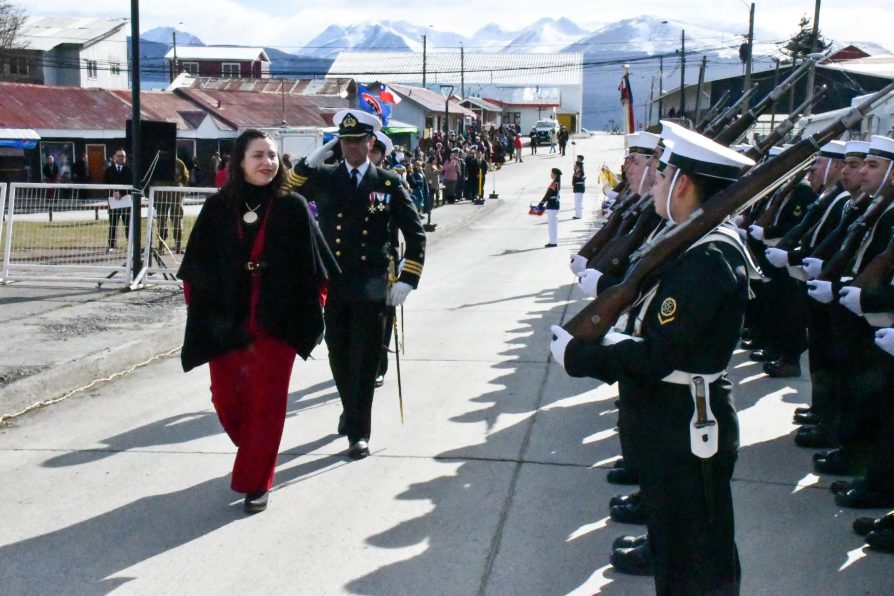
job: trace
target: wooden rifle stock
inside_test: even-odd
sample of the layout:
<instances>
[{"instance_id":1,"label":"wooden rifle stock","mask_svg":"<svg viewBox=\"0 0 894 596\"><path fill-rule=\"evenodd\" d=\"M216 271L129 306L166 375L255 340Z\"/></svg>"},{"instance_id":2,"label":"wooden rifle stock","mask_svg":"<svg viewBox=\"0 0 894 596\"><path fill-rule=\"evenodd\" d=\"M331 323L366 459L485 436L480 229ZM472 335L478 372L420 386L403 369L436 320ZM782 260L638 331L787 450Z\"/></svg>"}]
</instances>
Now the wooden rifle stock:
<instances>
[{"instance_id":1,"label":"wooden rifle stock","mask_svg":"<svg viewBox=\"0 0 894 596\"><path fill-rule=\"evenodd\" d=\"M579 255L588 259L593 258L608 242L615 234L622 221L625 211L631 208L640 198L638 194L631 194L620 206L613 211L608 220L603 226L578 252Z\"/></svg>"},{"instance_id":2,"label":"wooden rifle stock","mask_svg":"<svg viewBox=\"0 0 894 596\"><path fill-rule=\"evenodd\" d=\"M755 94L759 86L759 83L754 83L751 89L748 90L737 100L715 119L706 126L702 134L709 138L713 138L732 118L738 111L740 106L753 95Z\"/></svg>"},{"instance_id":3,"label":"wooden rifle stock","mask_svg":"<svg viewBox=\"0 0 894 596\"><path fill-rule=\"evenodd\" d=\"M772 225L785 202L798 186L811 168L807 167L803 168L788 180L777 192L770 201L769 205L756 219L755 224L761 227L767 228Z\"/></svg>"},{"instance_id":4,"label":"wooden rifle stock","mask_svg":"<svg viewBox=\"0 0 894 596\"><path fill-rule=\"evenodd\" d=\"M768 135L757 144L747 151L745 155L751 159L758 160L769 151L769 149L782 139L792 130L804 111L815 104L827 94L827 88L824 84L811 99L809 99L795 109L791 115L787 118Z\"/></svg>"},{"instance_id":5,"label":"wooden rifle stock","mask_svg":"<svg viewBox=\"0 0 894 596\"><path fill-rule=\"evenodd\" d=\"M841 246L832 257L825 261L820 275L818 279L828 281L836 281L847 274L847 268L859 250L865 235L875 224L891 203L894 194L888 193L881 197L867 209L863 216L851 225Z\"/></svg>"},{"instance_id":6,"label":"wooden rifle stock","mask_svg":"<svg viewBox=\"0 0 894 596\"><path fill-rule=\"evenodd\" d=\"M708 111L696 125L694 130L701 132L707 125L711 123L721 108L726 102L731 94L730 90L728 88L721 97Z\"/></svg>"},{"instance_id":7,"label":"wooden rifle stock","mask_svg":"<svg viewBox=\"0 0 894 596\"><path fill-rule=\"evenodd\" d=\"M662 220L651 206L644 210L637 219L631 231L622 237L617 238L598 254L592 268L596 269L605 274L615 277L622 277L629 266L630 259L634 252L639 249Z\"/></svg>"},{"instance_id":8,"label":"wooden rifle stock","mask_svg":"<svg viewBox=\"0 0 894 596\"><path fill-rule=\"evenodd\" d=\"M874 258L854 279L849 285L864 289L875 288L888 283L894 270L894 237L885 250Z\"/></svg>"},{"instance_id":9,"label":"wooden rifle stock","mask_svg":"<svg viewBox=\"0 0 894 596\"><path fill-rule=\"evenodd\" d=\"M757 121L758 117L771 108L780 97L790 89L815 61L811 59L807 59L798 67L782 82L778 85L756 105L717 134L713 140L722 145L728 146L734 143Z\"/></svg>"},{"instance_id":10,"label":"wooden rifle stock","mask_svg":"<svg viewBox=\"0 0 894 596\"><path fill-rule=\"evenodd\" d=\"M606 289L563 326L575 338L596 342L601 340L620 315L631 306L646 289L646 282L664 266L680 256L697 241L712 231L728 217L776 188L779 179L787 177L792 170L803 167L819 148L855 125L871 107L894 89L893 82L821 131L787 149L774 158L758 166L739 180L706 201L682 223L653 244L629 270L623 282Z\"/></svg>"}]
</instances>

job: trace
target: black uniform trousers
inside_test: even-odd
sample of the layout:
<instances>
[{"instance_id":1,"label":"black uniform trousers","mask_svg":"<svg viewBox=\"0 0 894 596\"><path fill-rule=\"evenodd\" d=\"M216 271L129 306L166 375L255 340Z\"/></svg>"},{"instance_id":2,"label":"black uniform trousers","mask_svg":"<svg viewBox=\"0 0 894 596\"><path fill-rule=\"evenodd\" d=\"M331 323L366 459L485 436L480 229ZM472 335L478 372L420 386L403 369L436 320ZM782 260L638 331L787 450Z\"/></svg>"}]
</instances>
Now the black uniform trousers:
<instances>
[{"instance_id":1,"label":"black uniform trousers","mask_svg":"<svg viewBox=\"0 0 894 596\"><path fill-rule=\"evenodd\" d=\"M841 361L836 356L834 336L830 321L829 306L808 298L806 305L808 339L809 367L811 382L811 403L814 410L820 417L824 424L835 426L840 410L836 400L836 380L841 375L838 371Z\"/></svg>"},{"instance_id":2,"label":"black uniform trousers","mask_svg":"<svg viewBox=\"0 0 894 596\"><path fill-rule=\"evenodd\" d=\"M109 218L108 237L108 248L115 248L117 241L117 230L119 219L123 224L126 238L129 238L130 220L131 212L131 208L123 208L119 209L108 209Z\"/></svg>"},{"instance_id":3,"label":"black uniform trousers","mask_svg":"<svg viewBox=\"0 0 894 596\"><path fill-rule=\"evenodd\" d=\"M378 367L377 376L384 376L387 372L389 366L388 359L389 346L391 345L394 328L394 323L396 316L396 307L392 306L386 306L384 325L384 334L381 349L381 355Z\"/></svg>"},{"instance_id":4,"label":"black uniform trousers","mask_svg":"<svg viewBox=\"0 0 894 596\"><path fill-rule=\"evenodd\" d=\"M894 393L891 389L894 385L894 357L877 348L877 355L881 360L877 363L886 376L885 386L889 389L880 396L878 415L879 426L866 475L866 481L871 489L890 495L894 495Z\"/></svg>"},{"instance_id":5,"label":"black uniform trousers","mask_svg":"<svg viewBox=\"0 0 894 596\"><path fill-rule=\"evenodd\" d=\"M342 302L330 296L326 304L324 313L326 326L325 337L329 353L330 366L342 402L347 428L347 436L352 443L362 439L369 440L371 430L371 415L376 375L380 359L387 305L383 302L357 301Z\"/></svg>"}]
</instances>

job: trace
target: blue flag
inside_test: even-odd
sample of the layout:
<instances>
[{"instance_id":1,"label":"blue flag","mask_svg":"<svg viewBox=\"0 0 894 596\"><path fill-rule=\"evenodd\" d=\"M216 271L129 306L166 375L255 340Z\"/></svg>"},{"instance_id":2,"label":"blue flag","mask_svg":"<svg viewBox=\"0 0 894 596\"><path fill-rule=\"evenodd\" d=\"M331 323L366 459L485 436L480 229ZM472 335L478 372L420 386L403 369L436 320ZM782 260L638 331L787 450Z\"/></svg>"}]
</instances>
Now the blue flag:
<instances>
[{"instance_id":1,"label":"blue flag","mask_svg":"<svg viewBox=\"0 0 894 596\"><path fill-rule=\"evenodd\" d=\"M391 106L383 102L369 91L364 85L358 83L358 93L360 101L360 108L377 116L382 122L382 126L387 126L391 113Z\"/></svg>"}]
</instances>

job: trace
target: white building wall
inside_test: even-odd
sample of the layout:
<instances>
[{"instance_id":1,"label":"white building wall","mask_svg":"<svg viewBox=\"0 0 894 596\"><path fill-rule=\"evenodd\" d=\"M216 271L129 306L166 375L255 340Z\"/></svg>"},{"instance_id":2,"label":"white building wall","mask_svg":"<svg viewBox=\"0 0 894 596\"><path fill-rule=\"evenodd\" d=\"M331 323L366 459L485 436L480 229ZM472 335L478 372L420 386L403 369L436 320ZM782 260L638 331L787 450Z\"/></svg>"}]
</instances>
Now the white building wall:
<instances>
[{"instance_id":1,"label":"white building wall","mask_svg":"<svg viewBox=\"0 0 894 596\"><path fill-rule=\"evenodd\" d=\"M81 87L89 88L94 87L110 89L129 89L129 81L127 47L126 28L123 28L112 36L100 42L81 49L79 58L81 67L80 74ZM87 61L95 61L97 65L96 78L91 78L87 69ZM118 65L118 71L115 75L112 70L112 65Z\"/></svg>"}]
</instances>

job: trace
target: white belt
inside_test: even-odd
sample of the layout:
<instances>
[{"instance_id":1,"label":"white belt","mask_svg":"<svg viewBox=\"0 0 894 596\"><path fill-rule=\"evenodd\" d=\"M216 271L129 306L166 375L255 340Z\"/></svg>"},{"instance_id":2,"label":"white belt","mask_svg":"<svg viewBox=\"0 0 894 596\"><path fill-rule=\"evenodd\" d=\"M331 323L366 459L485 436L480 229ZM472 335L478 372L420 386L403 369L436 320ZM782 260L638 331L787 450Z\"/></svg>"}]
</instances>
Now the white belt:
<instances>
[{"instance_id":1,"label":"white belt","mask_svg":"<svg viewBox=\"0 0 894 596\"><path fill-rule=\"evenodd\" d=\"M708 459L717 453L719 446L719 430L717 422L710 405L710 384L722 376L725 371L708 374L700 374L681 371L675 371L665 377L662 381L674 384L689 386L694 405L694 410L690 425L690 449L693 454L702 459Z\"/></svg>"}]
</instances>

